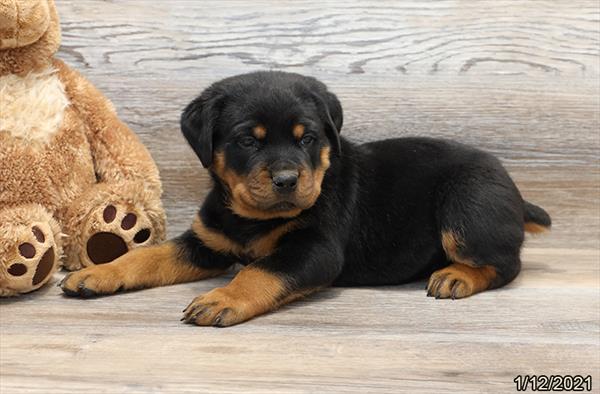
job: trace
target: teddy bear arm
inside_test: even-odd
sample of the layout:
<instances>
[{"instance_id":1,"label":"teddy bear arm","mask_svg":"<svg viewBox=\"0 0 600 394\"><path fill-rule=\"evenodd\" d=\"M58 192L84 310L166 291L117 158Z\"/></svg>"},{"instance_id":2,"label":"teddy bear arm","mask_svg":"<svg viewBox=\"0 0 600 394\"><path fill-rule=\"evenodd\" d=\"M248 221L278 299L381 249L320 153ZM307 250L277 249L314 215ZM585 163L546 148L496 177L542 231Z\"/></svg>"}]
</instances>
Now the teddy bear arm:
<instances>
[{"instance_id":1,"label":"teddy bear arm","mask_svg":"<svg viewBox=\"0 0 600 394\"><path fill-rule=\"evenodd\" d=\"M165 214L160 199L162 191L158 170L150 154L138 138L117 116L111 102L102 95L93 85L77 72L58 59L54 64L65 86L65 90L73 106L86 125L86 131L91 150L98 182L71 203L64 215L65 232L70 235L65 240L65 269L74 270L87 266L108 262L133 248L161 242L165 237Z\"/></svg>"},{"instance_id":2,"label":"teddy bear arm","mask_svg":"<svg viewBox=\"0 0 600 394\"><path fill-rule=\"evenodd\" d=\"M87 136L90 146L99 183L116 184L126 182L138 182L144 185L145 189L158 198L162 193L158 169L149 152L136 135L119 119L111 102L94 86L80 74L59 60L55 60L54 64L58 71L72 104L86 125Z\"/></svg>"}]
</instances>

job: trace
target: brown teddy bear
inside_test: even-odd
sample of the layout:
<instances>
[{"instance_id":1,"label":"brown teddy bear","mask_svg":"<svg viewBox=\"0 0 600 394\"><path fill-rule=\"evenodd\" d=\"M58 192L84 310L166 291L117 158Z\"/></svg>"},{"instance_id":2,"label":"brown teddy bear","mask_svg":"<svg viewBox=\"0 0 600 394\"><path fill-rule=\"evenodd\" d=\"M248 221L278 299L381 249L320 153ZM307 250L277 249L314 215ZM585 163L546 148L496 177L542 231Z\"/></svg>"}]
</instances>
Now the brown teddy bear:
<instances>
[{"instance_id":1,"label":"brown teddy bear","mask_svg":"<svg viewBox=\"0 0 600 394\"><path fill-rule=\"evenodd\" d=\"M32 291L44 285L62 264L70 270L111 261L133 248L161 241L165 235L165 216L160 199L162 191L158 170L149 153L130 129L118 119L112 104L88 80L53 56L60 44L60 28L54 0L0 0L0 296L10 296Z\"/></svg>"}]
</instances>

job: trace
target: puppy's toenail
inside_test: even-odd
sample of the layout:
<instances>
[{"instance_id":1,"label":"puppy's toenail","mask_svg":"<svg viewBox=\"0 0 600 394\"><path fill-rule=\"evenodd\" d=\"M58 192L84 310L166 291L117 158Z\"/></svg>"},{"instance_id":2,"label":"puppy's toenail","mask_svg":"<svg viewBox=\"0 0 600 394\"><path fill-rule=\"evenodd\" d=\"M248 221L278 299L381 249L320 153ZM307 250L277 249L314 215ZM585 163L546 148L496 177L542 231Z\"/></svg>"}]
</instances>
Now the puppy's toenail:
<instances>
[{"instance_id":1,"label":"puppy's toenail","mask_svg":"<svg viewBox=\"0 0 600 394\"><path fill-rule=\"evenodd\" d=\"M94 291L85 287L80 287L80 288L79 292L81 296L85 298L89 298L96 297L98 294Z\"/></svg>"}]
</instances>

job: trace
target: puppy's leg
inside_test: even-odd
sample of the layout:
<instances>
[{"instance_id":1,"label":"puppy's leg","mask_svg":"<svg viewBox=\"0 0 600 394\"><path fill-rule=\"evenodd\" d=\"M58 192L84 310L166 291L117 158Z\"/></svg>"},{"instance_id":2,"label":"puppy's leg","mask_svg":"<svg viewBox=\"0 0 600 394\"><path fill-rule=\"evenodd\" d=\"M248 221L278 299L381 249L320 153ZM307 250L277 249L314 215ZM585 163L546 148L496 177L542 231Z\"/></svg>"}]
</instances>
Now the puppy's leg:
<instances>
[{"instance_id":1,"label":"puppy's leg","mask_svg":"<svg viewBox=\"0 0 600 394\"><path fill-rule=\"evenodd\" d=\"M112 294L118 291L154 287L193 281L213 277L223 273L231 265L236 261L233 257L214 253L203 245L201 241L190 231L178 238L159 245L139 248L131 251L110 263L89 267L79 271L68 274L61 283L62 290L69 296L89 297Z\"/></svg>"},{"instance_id":2,"label":"puppy's leg","mask_svg":"<svg viewBox=\"0 0 600 394\"><path fill-rule=\"evenodd\" d=\"M520 248L524 239L523 224L523 203L520 194L504 170L500 167L490 168L483 166L462 172L451 178L444 189L449 192L440 198L441 202L438 214L440 232L440 241L451 265L435 272L431 275L428 286L428 296L439 298L463 298L485 290L500 287L510 282L520 272Z\"/></svg>"},{"instance_id":3,"label":"puppy's leg","mask_svg":"<svg viewBox=\"0 0 600 394\"><path fill-rule=\"evenodd\" d=\"M196 298L185 310L182 320L204 326L230 326L250 319L256 316L273 310L284 304L327 286L338 276L342 269L343 257L341 248L322 234L317 234L315 230L300 230L283 237L275 253L251 264L239 272L229 285L222 288L218 288Z\"/></svg>"}]
</instances>

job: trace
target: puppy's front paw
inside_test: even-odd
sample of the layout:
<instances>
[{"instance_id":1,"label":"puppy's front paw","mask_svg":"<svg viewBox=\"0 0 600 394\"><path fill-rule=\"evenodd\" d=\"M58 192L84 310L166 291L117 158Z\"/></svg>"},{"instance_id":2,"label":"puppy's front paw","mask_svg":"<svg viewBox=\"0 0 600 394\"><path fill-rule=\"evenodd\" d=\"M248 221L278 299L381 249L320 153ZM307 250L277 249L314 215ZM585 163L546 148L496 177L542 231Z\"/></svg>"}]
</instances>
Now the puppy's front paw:
<instances>
[{"instance_id":1,"label":"puppy's front paw","mask_svg":"<svg viewBox=\"0 0 600 394\"><path fill-rule=\"evenodd\" d=\"M211 326L224 327L234 325L242 322L258 314L253 312L251 306L248 302L244 302L240 297L236 297L232 292L225 288L217 288L208 293L195 298L189 306L184 310L184 317L180 320L202 326Z\"/></svg>"},{"instance_id":2,"label":"puppy's front paw","mask_svg":"<svg viewBox=\"0 0 600 394\"><path fill-rule=\"evenodd\" d=\"M66 275L59 285L67 296L87 298L103 295L112 294L119 291L124 285L120 272L112 266L108 265L102 266L94 266Z\"/></svg>"}]
</instances>

